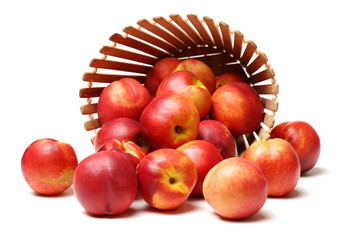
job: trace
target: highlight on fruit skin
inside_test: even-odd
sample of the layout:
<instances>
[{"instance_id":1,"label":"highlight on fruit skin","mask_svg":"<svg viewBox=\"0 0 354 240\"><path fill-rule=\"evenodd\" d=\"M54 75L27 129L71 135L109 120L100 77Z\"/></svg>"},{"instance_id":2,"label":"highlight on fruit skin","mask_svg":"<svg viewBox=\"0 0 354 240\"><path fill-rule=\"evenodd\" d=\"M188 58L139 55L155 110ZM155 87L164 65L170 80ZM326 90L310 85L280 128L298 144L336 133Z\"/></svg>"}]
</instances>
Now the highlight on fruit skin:
<instances>
[{"instance_id":1,"label":"highlight on fruit skin","mask_svg":"<svg viewBox=\"0 0 354 240\"><path fill-rule=\"evenodd\" d=\"M268 190L268 183L261 169L255 164L246 158L236 157L232 157L222 161L213 167L206 176L203 185L203 194L206 201L216 213L222 217L229 219L241 219L249 217L259 212L266 202Z\"/></svg>"},{"instance_id":2,"label":"highlight on fruit skin","mask_svg":"<svg viewBox=\"0 0 354 240\"><path fill-rule=\"evenodd\" d=\"M73 182L73 189L76 198L82 207L89 213L95 215L117 215L127 211L135 199L138 189L138 183L135 166L126 158L124 152L104 151L96 152L81 160L75 172Z\"/></svg>"},{"instance_id":3,"label":"highlight on fruit skin","mask_svg":"<svg viewBox=\"0 0 354 240\"><path fill-rule=\"evenodd\" d=\"M49 138L44 139L39 139L31 143L26 149L21 160L21 168L23 176L28 185L37 193L43 195L56 195L62 193L72 185L74 172L78 164L77 156L71 145Z\"/></svg>"},{"instance_id":4,"label":"highlight on fruit skin","mask_svg":"<svg viewBox=\"0 0 354 240\"><path fill-rule=\"evenodd\" d=\"M177 208L184 204L187 200L195 186L197 181L197 171L195 166L191 159L185 154L175 149L169 148L162 148L154 151L148 154L142 159L137 168L137 172L139 183L139 192L147 204L154 208L162 210L172 210Z\"/></svg>"},{"instance_id":5,"label":"highlight on fruit skin","mask_svg":"<svg viewBox=\"0 0 354 240\"><path fill-rule=\"evenodd\" d=\"M270 138L281 138L289 142L295 150L299 158L301 167L301 173L307 172L313 168L317 163L320 157L321 145L320 137L316 131L309 123L302 121L289 121L278 124L274 127L270 133Z\"/></svg>"}]
</instances>

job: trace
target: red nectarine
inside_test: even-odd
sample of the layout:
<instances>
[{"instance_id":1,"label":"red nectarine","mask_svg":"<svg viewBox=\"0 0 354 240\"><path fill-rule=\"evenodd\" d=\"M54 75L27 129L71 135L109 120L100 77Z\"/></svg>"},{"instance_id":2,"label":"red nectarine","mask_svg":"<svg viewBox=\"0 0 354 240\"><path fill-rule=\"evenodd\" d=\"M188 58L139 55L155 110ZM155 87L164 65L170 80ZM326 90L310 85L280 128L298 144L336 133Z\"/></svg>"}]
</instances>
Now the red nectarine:
<instances>
[{"instance_id":1,"label":"red nectarine","mask_svg":"<svg viewBox=\"0 0 354 240\"><path fill-rule=\"evenodd\" d=\"M30 187L36 192L43 195L53 195L58 194L66 190L72 185L74 172L78 164L78 161L74 149L68 144L52 139L39 139L30 144L24 152L21 162L21 167L24 178Z\"/></svg>"}]
</instances>

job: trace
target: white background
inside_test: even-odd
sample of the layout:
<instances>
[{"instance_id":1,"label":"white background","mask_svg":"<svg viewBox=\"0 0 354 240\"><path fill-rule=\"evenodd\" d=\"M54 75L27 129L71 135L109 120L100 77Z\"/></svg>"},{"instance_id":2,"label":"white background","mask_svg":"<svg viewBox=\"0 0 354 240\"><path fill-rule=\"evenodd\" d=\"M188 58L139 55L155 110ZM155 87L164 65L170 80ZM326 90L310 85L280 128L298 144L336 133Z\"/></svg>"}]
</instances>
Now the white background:
<instances>
[{"instance_id":1,"label":"white background","mask_svg":"<svg viewBox=\"0 0 354 240\"><path fill-rule=\"evenodd\" d=\"M197 239L253 239L257 237L268 239L319 239L323 237L342 239L353 239L353 202L353 114L353 59L354 53L353 8L349 1L296 1L292 3L284 1L183 1L78 1L1 1L0 6L0 52L1 106L0 123L1 129L0 174L1 194L0 215L3 222L0 227L0 239L7 239ZM252 217L241 221L228 221L217 216L203 200L190 200L178 210L170 212L155 211L148 207L142 199L136 200L128 211L116 217L93 217L88 215L78 203L71 189L56 197L42 197L35 194L26 184L21 174L20 163L23 152L30 143L38 139L48 137L69 143L73 146L80 160L92 153L93 149L89 140L92 135L84 130L82 123L88 119L80 114L80 106L86 102L79 98L79 89L87 85L81 81L83 73L91 70L88 66L91 59L100 56L98 52L102 45L110 44L108 38L115 33L143 18L151 19L156 16L168 17L172 12L185 16L189 13L212 17L216 22L223 21L229 24L231 29L240 30L247 39L252 39L261 51L265 52L274 70L280 87L279 108L275 123L292 120L302 120L311 124L321 136L322 149L320 158L316 167L301 178L295 191L285 198L269 198L261 211Z\"/></svg>"}]
</instances>

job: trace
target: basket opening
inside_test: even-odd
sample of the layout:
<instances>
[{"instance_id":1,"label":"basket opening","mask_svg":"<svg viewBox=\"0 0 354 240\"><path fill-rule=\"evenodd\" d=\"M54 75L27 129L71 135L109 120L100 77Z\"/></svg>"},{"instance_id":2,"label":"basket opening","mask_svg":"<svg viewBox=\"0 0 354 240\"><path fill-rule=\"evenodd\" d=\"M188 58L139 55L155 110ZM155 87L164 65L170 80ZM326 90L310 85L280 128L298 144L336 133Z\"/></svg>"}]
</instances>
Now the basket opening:
<instances>
[{"instance_id":1,"label":"basket opening","mask_svg":"<svg viewBox=\"0 0 354 240\"><path fill-rule=\"evenodd\" d=\"M209 17L200 18L190 13L185 20L177 14L172 14L169 19L162 17L155 17L152 22L144 19L137 22L138 27L129 26L123 29L124 34L115 33L110 38L114 46L103 46L99 52L104 56L100 59L92 59L90 66L94 70L84 74L83 81L89 83L89 87L80 89L80 98L87 98L87 103L81 107L81 114L89 116L89 120L84 123L85 129L89 131L93 130L97 131L101 126L97 117L96 106L101 90L110 83L125 77L131 77L143 83L147 73L158 60L168 57L175 57L181 60L191 58L201 60L211 68L216 77L226 72L233 72L248 78L252 87L257 91L265 107L263 121L258 130L241 136L235 136L235 143L237 147L238 155L242 155L243 151L254 141L269 138L269 132L274 124L274 117L278 108L277 95L280 89L276 82L274 72L268 63L267 55L257 50L256 44L252 41L246 41L242 33L238 31L231 31L226 23L221 22L217 24Z\"/></svg>"}]
</instances>

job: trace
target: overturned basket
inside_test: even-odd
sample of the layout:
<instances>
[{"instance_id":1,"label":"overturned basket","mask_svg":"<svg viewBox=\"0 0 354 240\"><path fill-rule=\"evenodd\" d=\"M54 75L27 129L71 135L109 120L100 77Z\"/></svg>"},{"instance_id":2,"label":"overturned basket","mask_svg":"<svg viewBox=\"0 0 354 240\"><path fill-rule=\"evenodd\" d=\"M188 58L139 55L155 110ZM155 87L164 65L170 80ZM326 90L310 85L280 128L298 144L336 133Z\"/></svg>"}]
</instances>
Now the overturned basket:
<instances>
[{"instance_id":1,"label":"overturned basket","mask_svg":"<svg viewBox=\"0 0 354 240\"><path fill-rule=\"evenodd\" d=\"M152 22L144 19L137 22L138 27L128 26L123 29L124 34L113 34L110 38L114 46L103 46L99 52L104 56L100 59L92 59L89 66L93 68L92 72L86 72L83 76L83 81L88 82L88 87L80 89L80 98L87 98L87 104L81 106L81 113L90 117L83 125L87 131L95 130L94 135L101 126L97 114L97 101L104 87L113 81L126 77L131 77L143 83L147 73L157 61L163 58L172 56L180 59L195 58L201 60L211 68L216 76L226 72L234 72L248 77L251 85L258 93L265 107L265 113L260 127L254 132L234 137L239 155L253 142L259 139L264 140L269 139L269 133L274 125L274 117L278 107L277 96L279 89L273 70L269 64L266 55L258 50L255 42L245 40L243 34L238 31L231 31L228 25L223 22L216 24L213 19L204 16L202 20L190 13L185 20L179 15L173 14L167 19L163 17L155 17ZM98 86L93 87L93 83Z\"/></svg>"}]
</instances>

